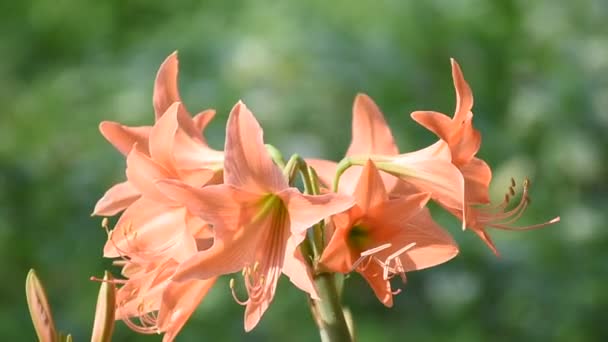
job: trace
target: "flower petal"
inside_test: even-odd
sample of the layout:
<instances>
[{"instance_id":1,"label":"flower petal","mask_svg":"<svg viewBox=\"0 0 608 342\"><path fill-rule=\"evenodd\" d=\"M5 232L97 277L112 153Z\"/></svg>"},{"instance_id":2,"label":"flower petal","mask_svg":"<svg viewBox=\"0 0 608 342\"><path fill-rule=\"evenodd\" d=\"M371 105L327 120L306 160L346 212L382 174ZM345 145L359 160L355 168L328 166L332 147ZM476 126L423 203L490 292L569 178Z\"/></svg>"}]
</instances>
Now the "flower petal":
<instances>
[{"instance_id":1,"label":"flower petal","mask_svg":"<svg viewBox=\"0 0 608 342\"><path fill-rule=\"evenodd\" d=\"M292 237L288 240L285 252L285 257L283 265L283 273L289 277L291 282L297 287L308 294L314 299L319 299L319 296L315 286L310 268L306 262L300 250L297 248L299 244L297 240Z\"/></svg>"},{"instance_id":2,"label":"flower petal","mask_svg":"<svg viewBox=\"0 0 608 342\"><path fill-rule=\"evenodd\" d=\"M263 131L253 115L243 103L239 101L232 110L227 125L225 150L224 177L225 183L260 193L272 193L277 192L288 187L287 182L279 168L273 162L267 152L263 140Z\"/></svg>"},{"instance_id":3,"label":"flower petal","mask_svg":"<svg viewBox=\"0 0 608 342\"><path fill-rule=\"evenodd\" d=\"M465 80L462 72L460 67L455 59L451 58L452 74L454 85L456 92L456 108L453 120L456 122L463 122L466 118L467 115L471 110L473 106L473 97L471 89L468 84Z\"/></svg>"},{"instance_id":4,"label":"flower petal","mask_svg":"<svg viewBox=\"0 0 608 342\"><path fill-rule=\"evenodd\" d=\"M387 155L395 155L399 153L390 129L385 120L383 115L378 107L370 97L364 94L358 94L355 99L353 107L352 136L352 140L346 154L347 156L376 154Z\"/></svg>"},{"instance_id":5,"label":"flower petal","mask_svg":"<svg viewBox=\"0 0 608 342\"><path fill-rule=\"evenodd\" d=\"M155 182L161 179L173 178L168 170L151 159L141 151L139 149L139 145L136 144L127 157L127 164L126 173L128 181L139 191L143 194L160 202L168 200L157 190Z\"/></svg>"},{"instance_id":6,"label":"flower petal","mask_svg":"<svg viewBox=\"0 0 608 342\"><path fill-rule=\"evenodd\" d=\"M151 130L149 144L150 155L154 161L158 163L168 170L174 171L174 165L172 154L173 150L174 138L178 128L177 116L177 112L181 104L177 102L171 105L157 121Z\"/></svg>"},{"instance_id":7,"label":"flower petal","mask_svg":"<svg viewBox=\"0 0 608 342\"><path fill-rule=\"evenodd\" d=\"M360 272L361 274L366 280L374 292L377 297L379 301L387 307L393 307L393 294L390 282L387 280L383 279L383 270L377 263L371 262L363 272Z\"/></svg>"},{"instance_id":8,"label":"flower petal","mask_svg":"<svg viewBox=\"0 0 608 342\"><path fill-rule=\"evenodd\" d=\"M452 237L433 220L428 209L424 208L411 218L403 229L396 229L392 231L396 234L392 238L392 244L396 246L406 246L412 243L416 243L414 247L404 253L400 258L405 272L419 270L437 265L445 262L455 257L458 253L458 248Z\"/></svg>"},{"instance_id":9,"label":"flower petal","mask_svg":"<svg viewBox=\"0 0 608 342\"><path fill-rule=\"evenodd\" d=\"M337 166L337 162L327 160L319 159L306 159L305 162L314 169L322 185L331 190L333 180L336 173Z\"/></svg>"},{"instance_id":10,"label":"flower petal","mask_svg":"<svg viewBox=\"0 0 608 342\"><path fill-rule=\"evenodd\" d=\"M420 212L425 206L430 198L430 193L419 193L411 194L411 195L399 197L394 199L384 201L382 205L372 208L367 211L367 216L379 222L383 223L379 226L401 226L405 222L409 221L412 217ZM381 228L379 231L383 231Z\"/></svg>"},{"instance_id":11,"label":"flower petal","mask_svg":"<svg viewBox=\"0 0 608 342\"><path fill-rule=\"evenodd\" d=\"M128 155L131 150L136 143L139 145L142 150L147 151L148 139L151 127L150 126L132 127L125 126L115 122L108 121L100 122L99 129L102 135L118 150L124 155Z\"/></svg>"},{"instance_id":12,"label":"flower petal","mask_svg":"<svg viewBox=\"0 0 608 342\"><path fill-rule=\"evenodd\" d=\"M124 210L141 196L141 194L130 182L126 181L126 182L119 183L110 188L96 204L92 215L101 216L113 216Z\"/></svg>"},{"instance_id":13,"label":"flower petal","mask_svg":"<svg viewBox=\"0 0 608 342\"><path fill-rule=\"evenodd\" d=\"M332 193L323 195L307 195L301 194L296 188L290 188L278 193L288 210L291 226L291 232L294 234L300 234L316 223L330 216L347 210L354 205L354 197Z\"/></svg>"},{"instance_id":14,"label":"flower petal","mask_svg":"<svg viewBox=\"0 0 608 342\"><path fill-rule=\"evenodd\" d=\"M176 181L165 180L158 183L158 188L168 197L184 205L193 213L213 225L215 233L215 240L213 246L206 250L198 253L181 265L173 278L177 281L182 281L190 279L207 279L217 275L236 272L253 260L259 238L265 230L250 226L252 219L258 211L259 204L264 196L243 191L228 185L218 185L208 186L201 189L191 187Z\"/></svg>"},{"instance_id":15,"label":"flower petal","mask_svg":"<svg viewBox=\"0 0 608 342\"><path fill-rule=\"evenodd\" d=\"M199 113L192 118L193 123L195 127L198 131L202 133L206 128L210 122L214 117L216 113L216 111L211 109L209 109Z\"/></svg>"},{"instance_id":16,"label":"flower petal","mask_svg":"<svg viewBox=\"0 0 608 342\"><path fill-rule=\"evenodd\" d=\"M454 123L450 117L442 113L431 111L416 111L411 113L411 118L415 121L435 134L442 140L449 141L453 133L454 127Z\"/></svg>"},{"instance_id":17,"label":"flower petal","mask_svg":"<svg viewBox=\"0 0 608 342\"><path fill-rule=\"evenodd\" d=\"M157 323L159 330L164 332L163 342L173 341L186 322L215 283L216 277L204 280L192 280L180 283L176 282L170 282L163 292Z\"/></svg>"},{"instance_id":18,"label":"flower petal","mask_svg":"<svg viewBox=\"0 0 608 342\"><path fill-rule=\"evenodd\" d=\"M171 256L178 260L183 260L196 252L196 243L193 237L188 234L186 223L186 209L182 207L168 207L158 202L142 197L132 204L122 215L111 234L104 248L104 256L111 258L127 254L131 257L156 255Z\"/></svg>"},{"instance_id":19,"label":"flower petal","mask_svg":"<svg viewBox=\"0 0 608 342\"><path fill-rule=\"evenodd\" d=\"M174 102L182 102L179 94L178 85L178 62L177 51L169 55L161 65L158 71L155 81L153 95L153 104L155 112L155 116L157 121Z\"/></svg>"},{"instance_id":20,"label":"flower petal","mask_svg":"<svg viewBox=\"0 0 608 342\"><path fill-rule=\"evenodd\" d=\"M348 234L350 231L350 220L346 226L338 224L333 225L335 229L330 241L324 250L319 262L322 265L329 270L334 272L338 272L346 274L352 271L353 265L360 256L353 252L348 244ZM332 225L335 222L332 217Z\"/></svg>"},{"instance_id":21,"label":"flower petal","mask_svg":"<svg viewBox=\"0 0 608 342\"><path fill-rule=\"evenodd\" d=\"M362 171L355 190L354 195L357 205L365 212L374 207L382 203L388 199L388 196L382 179L377 169L372 161L368 159Z\"/></svg>"},{"instance_id":22,"label":"flower petal","mask_svg":"<svg viewBox=\"0 0 608 342\"><path fill-rule=\"evenodd\" d=\"M379 168L392 173L416 187L422 192L430 192L434 200L450 208L463 208L464 204L464 180L460 170L449 161L438 159L412 159L412 161L405 159L400 159L392 163L388 162L376 162Z\"/></svg>"},{"instance_id":23,"label":"flower petal","mask_svg":"<svg viewBox=\"0 0 608 342\"><path fill-rule=\"evenodd\" d=\"M489 166L482 160L474 157L471 161L460 168L465 181L465 188L466 202L470 204L486 204L490 202L489 193L489 187L492 176L492 172Z\"/></svg>"}]
</instances>

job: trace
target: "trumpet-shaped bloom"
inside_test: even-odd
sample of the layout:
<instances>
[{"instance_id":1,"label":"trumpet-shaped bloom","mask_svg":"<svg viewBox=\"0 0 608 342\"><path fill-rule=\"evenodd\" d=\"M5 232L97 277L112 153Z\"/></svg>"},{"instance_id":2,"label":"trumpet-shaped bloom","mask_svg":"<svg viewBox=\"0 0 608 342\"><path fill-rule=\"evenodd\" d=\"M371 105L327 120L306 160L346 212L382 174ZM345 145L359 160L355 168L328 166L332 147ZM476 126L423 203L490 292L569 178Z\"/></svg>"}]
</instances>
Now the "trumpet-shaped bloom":
<instances>
[{"instance_id":1,"label":"trumpet-shaped bloom","mask_svg":"<svg viewBox=\"0 0 608 342\"><path fill-rule=\"evenodd\" d=\"M122 320L133 330L144 334L164 333L163 342L173 341L175 337L214 284L217 278L215 277L204 280L192 280L182 283L172 282L170 279L179 265L174 259L152 259L147 261L135 262L128 260L124 260L123 275L128 279L112 281L122 285L118 290L116 296L116 319Z\"/></svg>"},{"instance_id":2,"label":"trumpet-shaped bloom","mask_svg":"<svg viewBox=\"0 0 608 342\"><path fill-rule=\"evenodd\" d=\"M217 182L215 170L204 167L183 172L175 158L176 151L185 147L175 143L180 127L179 122L180 103L174 103L156 123L151 130L148 146L149 155L139 148L139 144L136 143L127 157L127 182L140 196L134 202L130 203L118 222L107 242L104 251L105 257L117 257L128 251L131 258L139 257L148 258L152 255L170 255L178 260L183 260L198 250L196 244L190 236L202 227L210 232L207 224L188 212L182 204L167 197L156 188L156 181L164 179L180 180L192 186L199 187Z\"/></svg>"},{"instance_id":3,"label":"trumpet-shaped bloom","mask_svg":"<svg viewBox=\"0 0 608 342\"><path fill-rule=\"evenodd\" d=\"M490 206L489 190L492 174L490 167L482 160L475 157L480 147L481 141L481 135L473 126L472 119L473 95L470 87L464 78L460 67L455 60L451 59L453 81L456 92L456 109L452 118L442 113L430 111L416 111L411 114L412 118L420 124L434 133L441 139L438 143L443 143L447 144L451 153L452 162L460 171L464 178L464 186L465 200L461 206L446 205L442 202L446 208L456 216L463 219L463 223L479 236L495 254L499 254L487 231L488 227L511 230L536 228L559 221L559 217L542 224L525 227L515 228L511 224L519 218L529 203L528 186L528 181L524 181L521 201L513 208L509 208L509 203L514 194L515 182L511 186L502 204Z\"/></svg>"},{"instance_id":4,"label":"trumpet-shaped bloom","mask_svg":"<svg viewBox=\"0 0 608 342\"><path fill-rule=\"evenodd\" d=\"M273 163L264 146L262 129L245 105L239 102L232 110L227 124L223 184L196 188L177 182L163 181L157 185L166 195L184 204L192 212L213 225L215 236L213 247L199 253L180 265L173 279L177 281L188 281L192 279L207 279L219 275L242 271L248 296L247 301L236 300L245 306L245 331L255 327L273 299L279 276L284 272L294 284L314 297L316 293L310 272L297 247L302 242L309 227L329 216L347 209L354 205L351 197L332 194L316 196L303 195L295 188L291 188L279 168Z\"/></svg>"},{"instance_id":5,"label":"trumpet-shaped bloom","mask_svg":"<svg viewBox=\"0 0 608 342\"><path fill-rule=\"evenodd\" d=\"M171 170L179 172L182 177L196 177L200 169L205 168L216 170L223 162L223 153L209 147L204 137L201 133L206 127L215 114L215 110L206 110L192 117L183 105L175 106L175 102L181 102L177 85L178 75L178 64L177 53L172 53L162 64L158 72L155 83L153 99L156 121L155 128L151 126L129 127L115 122L105 121L100 124L100 130L103 136L124 155L128 157L132 150L134 145L138 146L139 151L155 159ZM112 216L125 209L140 197L141 193L133 184L128 181L117 184L108 190L104 196L99 200L94 210L94 215ZM156 127L166 112L175 116L170 123ZM156 143L149 143L153 131L157 131ZM166 159L158 161L158 157ZM161 132L164 136L159 136Z\"/></svg>"},{"instance_id":6,"label":"trumpet-shaped bloom","mask_svg":"<svg viewBox=\"0 0 608 342\"><path fill-rule=\"evenodd\" d=\"M394 139L382 113L372 99L361 93L356 98L353 107L352 139L346 155L354 163L358 165L348 168L341 177L338 191L347 194L353 193L362 169L362 165L371 158L382 172L381 176L389 191L397 184L397 177L413 185L421 192L429 192L434 200L451 207L461 207L464 200L464 187L463 178L460 172L451 162L451 154L445 143L440 142L415 152L400 154L396 145ZM306 161L314 167L323 183L331 184L336 172L337 164L331 161L310 159Z\"/></svg>"},{"instance_id":7,"label":"trumpet-shaped bloom","mask_svg":"<svg viewBox=\"0 0 608 342\"><path fill-rule=\"evenodd\" d=\"M390 199L382 179L373 162L367 160L354 191L356 205L347 211L332 217L334 233L319 262L330 271L346 273L356 270L366 279L381 302L387 306L392 306L393 292L389 281L392 276L398 274L405 280L405 272L412 271L434 266L452 259L458 252L457 246L450 236L434 222L425 206L430 197L430 193L415 193Z\"/></svg>"}]
</instances>

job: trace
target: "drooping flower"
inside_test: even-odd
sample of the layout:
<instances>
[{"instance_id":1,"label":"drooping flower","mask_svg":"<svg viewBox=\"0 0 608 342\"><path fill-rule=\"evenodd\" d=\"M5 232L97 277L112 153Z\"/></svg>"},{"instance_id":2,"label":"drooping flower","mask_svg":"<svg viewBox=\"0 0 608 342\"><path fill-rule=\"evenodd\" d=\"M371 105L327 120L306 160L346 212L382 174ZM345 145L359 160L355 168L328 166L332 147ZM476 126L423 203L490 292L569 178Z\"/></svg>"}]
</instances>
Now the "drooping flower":
<instances>
[{"instance_id":1,"label":"drooping flower","mask_svg":"<svg viewBox=\"0 0 608 342\"><path fill-rule=\"evenodd\" d=\"M199 169L206 168L215 170L223 163L223 153L210 148L202 133L215 114L215 110L205 110L192 117L182 104L176 108L177 127L173 127L173 131L165 129L164 133L172 136L161 137L160 142L155 145L168 144L172 147L171 156L168 160L161 161L164 165L186 177L193 173L197 173ZM178 75L178 64L177 53L172 53L162 64L157 74L154 89L153 100L155 115L157 123L167 113L176 102L181 102L177 85ZM149 139L154 127L150 126L129 127L116 122L105 121L100 124L100 130L103 136L124 155L128 156L136 143L140 151L149 157L153 154L159 154L149 150ZM93 215L104 216L112 216L122 211L140 197L141 193L129 181L119 183L109 189L96 205Z\"/></svg>"},{"instance_id":2,"label":"drooping flower","mask_svg":"<svg viewBox=\"0 0 608 342\"><path fill-rule=\"evenodd\" d=\"M458 252L457 246L449 234L442 229L434 222L425 206L430 197L430 193L416 193L391 199L385 188L382 178L372 161L368 160L363 169L354 191L356 205L347 211L333 216L331 220L334 233L320 260L321 265L334 272L348 273L356 270L366 279L381 302L387 306L392 306L392 297L396 292L391 289L390 278L399 274L405 282L405 272L431 267L452 259Z\"/></svg>"},{"instance_id":3,"label":"drooping flower","mask_svg":"<svg viewBox=\"0 0 608 342\"><path fill-rule=\"evenodd\" d=\"M262 130L253 115L240 101L232 110L227 124L224 169L224 184L199 188L191 187L179 182L160 181L158 186L167 195L182 203L214 227L214 244L180 265L173 279L177 281L187 281L193 279L207 279L214 276L242 271L248 296L245 301L236 300L245 306L245 330L249 331L255 327L273 299L280 273L286 274L295 285L312 296L317 296L310 272L297 247L302 242L309 227L329 216L347 209L353 205L353 198L334 194L315 196L303 195L295 188L290 187L281 170L273 163L264 146Z\"/></svg>"},{"instance_id":4,"label":"drooping flower","mask_svg":"<svg viewBox=\"0 0 608 342\"><path fill-rule=\"evenodd\" d=\"M510 230L530 229L544 226L559 221L559 217L538 225L517 228L511 225L522 215L529 202L528 188L529 180L524 181L520 202L513 208L509 208L510 201L515 194L515 184L513 180L502 204L496 205L490 205L489 188L492 176L491 170L485 161L476 157L481 143L481 135L473 126L473 95L470 87L464 78L460 67L455 60L451 59L453 81L456 94L456 109L452 118L442 113L431 111L415 111L410 115L414 120L437 135L440 139L438 143L444 143L448 145L452 157L451 161L460 171L464 178L464 186L465 200L461 206L445 206L447 210L463 220L463 223L479 236L495 254L499 254L487 231L488 227Z\"/></svg>"}]
</instances>

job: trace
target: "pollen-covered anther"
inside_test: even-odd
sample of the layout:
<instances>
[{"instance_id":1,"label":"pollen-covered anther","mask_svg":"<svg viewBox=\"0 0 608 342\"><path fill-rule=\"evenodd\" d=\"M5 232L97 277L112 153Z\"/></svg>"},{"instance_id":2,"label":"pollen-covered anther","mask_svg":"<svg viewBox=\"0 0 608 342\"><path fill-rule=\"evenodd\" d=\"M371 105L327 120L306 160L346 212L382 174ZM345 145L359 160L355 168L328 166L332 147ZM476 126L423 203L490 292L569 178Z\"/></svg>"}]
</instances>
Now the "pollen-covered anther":
<instances>
[{"instance_id":1,"label":"pollen-covered anther","mask_svg":"<svg viewBox=\"0 0 608 342\"><path fill-rule=\"evenodd\" d=\"M556 217L546 222L538 224L520 227L514 227L510 225L521 218L526 209L531 204L531 199L529 195L529 188L531 184L529 179L525 178L522 184L522 192L520 200L516 206L509 210L507 210L510 200L516 193L514 188L516 185L515 181L511 178L511 184L503 202L496 206L482 207L478 208L478 214L477 221L481 224L498 229L509 230L528 230L542 227L559 221L560 217Z\"/></svg>"}]
</instances>

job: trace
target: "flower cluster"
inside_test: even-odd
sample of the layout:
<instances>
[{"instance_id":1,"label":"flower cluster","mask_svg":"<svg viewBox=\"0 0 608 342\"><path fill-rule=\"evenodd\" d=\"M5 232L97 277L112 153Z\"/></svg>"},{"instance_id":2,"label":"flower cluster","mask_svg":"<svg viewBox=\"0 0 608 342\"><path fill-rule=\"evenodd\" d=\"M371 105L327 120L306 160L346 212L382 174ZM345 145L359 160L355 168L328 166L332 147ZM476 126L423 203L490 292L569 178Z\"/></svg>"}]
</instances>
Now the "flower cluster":
<instances>
[{"instance_id":1,"label":"flower cluster","mask_svg":"<svg viewBox=\"0 0 608 342\"><path fill-rule=\"evenodd\" d=\"M515 194L515 184L510 187L503 203L491 204L488 194L492 171L484 161L476 157L482 139L472 123L473 96L457 63L452 59L452 74L456 91L456 108L453 117L430 111L418 111L411 114L414 120L438 136L438 142L415 152L400 153L382 113L370 97L358 94L353 105L352 141L341 163L317 159L303 160L296 156L285 163L276 148L264 144L262 130L251 111L240 101L234 106L227 121L224 151L209 148L203 133L215 112L208 109L192 116L181 102L177 86L178 70L177 54L171 54L161 66L155 82L153 101L156 121L153 126L131 127L105 121L99 126L103 136L126 157L126 181L111 187L95 206L94 215L111 216L123 212L111 231L103 220L109 235L103 256L116 259L115 265L121 266L123 279L117 280L116 316L136 331L144 333L164 333L164 341L172 341L219 276L241 272L248 298L238 299L231 279L231 288L236 301L245 306L245 330L253 330L272 301L280 274L286 274L293 284L314 299L319 298L315 278L322 273L361 273L383 305L391 306L393 295L399 292L391 287L390 279L397 275L404 281L407 272L434 266L454 258L459 250L451 236L434 221L426 205L430 200L435 202L462 221L462 228L472 230L497 254L496 248L487 231L491 228L519 230L533 228L556 222L557 218L539 225L524 227L511 226L527 207L529 182L523 181L519 203L509 205ZM293 186L299 173L303 177L304 192Z\"/></svg>"}]
</instances>

